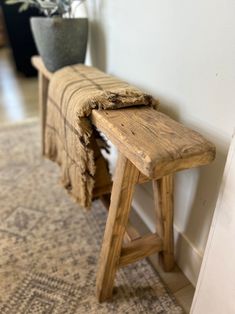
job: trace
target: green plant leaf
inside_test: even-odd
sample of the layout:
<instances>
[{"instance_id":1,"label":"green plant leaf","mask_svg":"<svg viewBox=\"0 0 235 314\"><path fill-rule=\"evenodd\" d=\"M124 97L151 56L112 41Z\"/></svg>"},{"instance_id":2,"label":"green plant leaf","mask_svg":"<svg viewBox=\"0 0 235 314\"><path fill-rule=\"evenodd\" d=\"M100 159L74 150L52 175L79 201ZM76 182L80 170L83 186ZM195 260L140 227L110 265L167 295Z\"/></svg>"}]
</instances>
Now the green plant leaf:
<instances>
[{"instance_id":1,"label":"green plant leaf","mask_svg":"<svg viewBox=\"0 0 235 314\"><path fill-rule=\"evenodd\" d=\"M26 1L22 0L7 0L6 3L6 4L10 5L19 3L23 3Z\"/></svg>"},{"instance_id":2,"label":"green plant leaf","mask_svg":"<svg viewBox=\"0 0 235 314\"><path fill-rule=\"evenodd\" d=\"M78 0L6 0L6 4L11 5L18 4L18 3L22 4L19 9L19 13L26 10L30 7L35 7L42 12L47 16L53 16L54 14L58 15L62 17L66 14L70 14L68 15L71 16L72 7L72 3ZM86 0L79 0L78 2L78 6L83 2Z\"/></svg>"},{"instance_id":3,"label":"green plant leaf","mask_svg":"<svg viewBox=\"0 0 235 314\"><path fill-rule=\"evenodd\" d=\"M22 12L27 10L29 6L29 4L30 3L26 2L22 4L19 9L19 12Z\"/></svg>"}]
</instances>

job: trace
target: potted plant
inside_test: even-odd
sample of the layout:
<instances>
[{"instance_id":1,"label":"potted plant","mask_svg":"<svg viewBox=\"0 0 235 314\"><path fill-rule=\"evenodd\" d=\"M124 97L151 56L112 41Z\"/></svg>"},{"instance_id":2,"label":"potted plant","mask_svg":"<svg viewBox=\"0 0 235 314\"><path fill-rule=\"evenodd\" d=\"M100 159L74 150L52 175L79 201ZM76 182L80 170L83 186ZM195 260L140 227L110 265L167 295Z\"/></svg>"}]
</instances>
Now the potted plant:
<instances>
[{"instance_id":1,"label":"potted plant","mask_svg":"<svg viewBox=\"0 0 235 314\"><path fill-rule=\"evenodd\" d=\"M53 72L65 66L80 63L84 63L85 59L87 45L88 31L88 18L74 18L72 11L72 5L75 0L7 0L6 3L11 4L21 3L20 11L26 10L30 7L35 7L43 13L46 17L31 17L31 27L37 48L43 60L45 65L49 71ZM85 0L76 0L76 4L80 5Z\"/></svg>"}]
</instances>

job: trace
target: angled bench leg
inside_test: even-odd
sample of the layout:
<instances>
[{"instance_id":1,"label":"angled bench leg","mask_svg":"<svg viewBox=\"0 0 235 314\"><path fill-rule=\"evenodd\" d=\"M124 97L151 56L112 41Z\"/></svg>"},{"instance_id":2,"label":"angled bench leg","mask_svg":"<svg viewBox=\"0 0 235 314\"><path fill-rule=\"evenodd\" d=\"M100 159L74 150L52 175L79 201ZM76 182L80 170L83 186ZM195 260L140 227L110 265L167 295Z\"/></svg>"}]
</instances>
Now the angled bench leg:
<instances>
[{"instance_id":1,"label":"angled bench leg","mask_svg":"<svg viewBox=\"0 0 235 314\"><path fill-rule=\"evenodd\" d=\"M39 70L39 105L41 120L41 135L42 151L42 155L44 155L45 151L45 144L44 146L45 138L45 131L46 121L46 117L47 109L46 111L47 105L47 101L48 91L49 81Z\"/></svg>"},{"instance_id":2,"label":"angled bench leg","mask_svg":"<svg viewBox=\"0 0 235 314\"><path fill-rule=\"evenodd\" d=\"M115 173L110 206L103 241L99 263L99 266L97 274L97 297L100 302L104 301L112 296L112 292L113 288L116 271L118 267L121 249L124 235L128 220L135 183L137 182L139 174L138 169L125 157L120 154L118 160Z\"/></svg>"},{"instance_id":3,"label":"angled bench leg","mask_svg":"<svg viewBox=\"0 0 235 314\"><path fill-rule=\"evenodd\" d=\"M163 250L160 254L160 260L165 271L171 271L174 267L174 250L173 227L173 191L174 193L173 184L173 175L167 175L155 181L153 181L153 185L155 204L157 223L157 232L160 237L163 241Z\"/></svg>"}]
</instances>

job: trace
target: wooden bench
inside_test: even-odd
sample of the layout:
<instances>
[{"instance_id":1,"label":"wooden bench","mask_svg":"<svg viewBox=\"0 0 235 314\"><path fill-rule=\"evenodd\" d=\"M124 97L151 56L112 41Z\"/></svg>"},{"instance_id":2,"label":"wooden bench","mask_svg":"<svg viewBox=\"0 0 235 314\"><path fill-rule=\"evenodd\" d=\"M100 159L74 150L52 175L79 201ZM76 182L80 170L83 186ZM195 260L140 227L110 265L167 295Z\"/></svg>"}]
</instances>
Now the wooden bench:
<instances>
[{"instance_id":1,"label":"wooden bench","mask_svg":"<svg viewBox=\"0 0 235 314\"><path fill-rule=\"evenodd\" d=\"M194 131L173 120L164 114L147 107L112 110L92 110L92 123L110 139L112 143L116 145L119 151L119 155L115 172L107 221L104 236L97 275L97 296L99 301L103 301L111 297L114 283L115 275L118 268L128 265L154 253L159 252L163 267L167 271L171 271L174 266L173 216L173 177L174 173L181 170L204 165L211 163L215 157L215 147L202 136ZM147 182L152 180L156 213L156 233L141 237L128 221L135 184ZM48 84L53 75L44 66L39 57L33 57L32 62L39 72L39 99L42 116L42 131L44 133Z\"/></svg>"}]
</instances>

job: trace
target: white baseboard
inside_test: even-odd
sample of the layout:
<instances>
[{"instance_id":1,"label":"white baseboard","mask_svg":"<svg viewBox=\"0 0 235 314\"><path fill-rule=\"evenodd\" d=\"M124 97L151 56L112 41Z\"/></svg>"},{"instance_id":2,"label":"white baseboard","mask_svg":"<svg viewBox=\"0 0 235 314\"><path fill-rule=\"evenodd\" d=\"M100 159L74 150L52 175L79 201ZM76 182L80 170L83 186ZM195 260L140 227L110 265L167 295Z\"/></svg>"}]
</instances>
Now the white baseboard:
<instances>
[{"instance_id":1,"label":"white baseboard","mask_svg":"<svg viewBox=\"0 0 235 314\"><path fill-rule=\"evenodd\" d=\"M185 275L195 287L199 273L200 268L202 261L202 255L184 233L180 233L176 225L174 225L175 252L175 256L177 264ZM138 215L143 223L149 231L154 232L155 230L155 220L153 206L153 201L151 193L148 190L148 186L144 185L137 186L133 202L133 207L135 211Z\"/></svg>"},{"instance_id":2,"label":"white baseboard","mask_svg":"<svg viewBox=\"0 0 235 314\"><path fill-rule=\"evenodd\" d=\"M201 255L196 248L190 241L184 233L179 233L176 226L174 226L175 248L175 255L176 261L178 265L182 271L192 284L195 288L196 286L202 261L202 257Z\"/></svg>"}]
</instances>

